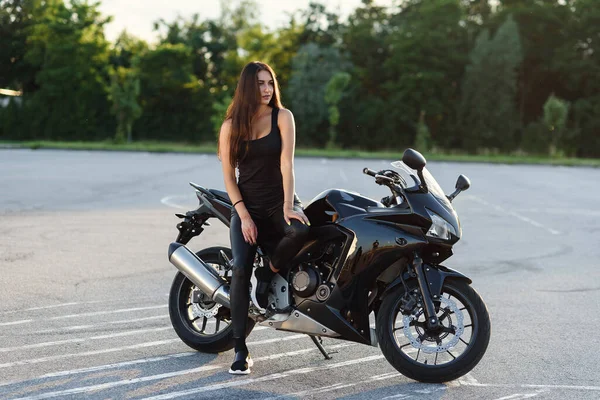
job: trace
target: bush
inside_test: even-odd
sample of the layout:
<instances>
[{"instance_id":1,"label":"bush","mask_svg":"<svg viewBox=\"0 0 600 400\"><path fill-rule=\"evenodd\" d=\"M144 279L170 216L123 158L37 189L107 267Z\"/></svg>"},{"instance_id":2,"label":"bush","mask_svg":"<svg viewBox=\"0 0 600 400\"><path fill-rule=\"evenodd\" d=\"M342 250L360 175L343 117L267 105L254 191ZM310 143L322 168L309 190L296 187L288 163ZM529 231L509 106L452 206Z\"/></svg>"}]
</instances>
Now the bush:
<instances>
[{"instance_id":1,"label":"bush","mask_svg":"<svg viewBox=\"0 0 600 400\"><path fill-rule=\"evenodd\" d=\"M415 141L414 142L414 148L422 152L426 152L432 148L432 140L430 132L424 120L424 113L422 111L417 125Z\"/></svg>"},{"instance_id":2,"label":"bush","mask_svg":"<svg viewBox=\"0 0 600 400\"><path fill-rule=\"evenodd\" d=\"M543 122L547 130L547 136L545 139L545 143L549 142L548 151L550 155L556 155L559 151L560 145L563 138L570 106L568 102L555 97L553 93L547 100L544 105Z\"/></svg>"},{"instance_id":3,"label":"bush","mask_svg":"<svg viewBox=\"0 0 600 400\"><path fill-rule=\"evenodd\" d=\"M524 130L521 141L521 149L529 154L543 155L548 153L548 136L549 132L545 125L541 122L537 121L529 124Z\"/></svg>"}]
</instances>

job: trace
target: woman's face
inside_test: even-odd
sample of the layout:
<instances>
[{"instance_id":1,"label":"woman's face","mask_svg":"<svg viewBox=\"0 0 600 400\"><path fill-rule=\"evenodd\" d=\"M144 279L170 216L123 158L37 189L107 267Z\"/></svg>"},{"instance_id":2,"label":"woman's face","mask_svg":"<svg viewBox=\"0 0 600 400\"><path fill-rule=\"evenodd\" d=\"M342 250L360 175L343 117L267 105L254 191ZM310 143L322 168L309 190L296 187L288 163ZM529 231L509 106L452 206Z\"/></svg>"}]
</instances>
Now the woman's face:
<instances>
[{"instance_id":1,"label":"woman's face","mask_svg":"<svg viewBox=\"0 0 600 400\"><path fill-rule=\"evenodd\" d=\"M271 75L268 71L263 70L258 72L258 81L261 98L261 104L268 105L272 98L274 91L274 83L273 79Z\"/></svg>"}]
</instances>

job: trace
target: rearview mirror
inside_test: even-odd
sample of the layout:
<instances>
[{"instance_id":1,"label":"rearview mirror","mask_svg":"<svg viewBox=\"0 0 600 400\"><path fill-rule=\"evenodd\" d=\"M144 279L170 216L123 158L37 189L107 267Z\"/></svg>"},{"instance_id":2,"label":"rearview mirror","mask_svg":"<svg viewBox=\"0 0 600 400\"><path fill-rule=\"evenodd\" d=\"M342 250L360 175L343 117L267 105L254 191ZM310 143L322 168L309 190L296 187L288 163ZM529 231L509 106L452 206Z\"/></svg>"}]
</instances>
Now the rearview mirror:
<instances>
[{"instance_id":1,"label":"rearview mirror","mask_svg":"<svg viewBox=\"0 0 600 400\"><path fill-rule=\"evenodd\" d=\"M426 164L426 160L421 153L413 149L409 148L405 150L403 155L402 160L407 166L415 170L419 171L424 168Z\"/></svg>"},{"instance_id":2,"label":"rearview mirror","mask_svg":"<svg viewBox=\"0 0 600 400\"><path fill-rule=\"evenodd\" d=\"M456 188L455 192L450 195L446 196L451 203L455 197L460 193L463 191L467 190L470 186L470 182L469 178L464 175L461 174L458 178L455 187Z\"/></svg>"},{"instance_id":3,"label":"rearview mirror","mask_svg":"<svg viewBox=\"0 0 600 400\"><path fill-rule=\"evenodd\" d=\"M464 175L461 174L458 178L456 183L455 188L461 191L465 191L465 190L469 189L471 184L469 178Z\"/></svg>"}]
</instances>

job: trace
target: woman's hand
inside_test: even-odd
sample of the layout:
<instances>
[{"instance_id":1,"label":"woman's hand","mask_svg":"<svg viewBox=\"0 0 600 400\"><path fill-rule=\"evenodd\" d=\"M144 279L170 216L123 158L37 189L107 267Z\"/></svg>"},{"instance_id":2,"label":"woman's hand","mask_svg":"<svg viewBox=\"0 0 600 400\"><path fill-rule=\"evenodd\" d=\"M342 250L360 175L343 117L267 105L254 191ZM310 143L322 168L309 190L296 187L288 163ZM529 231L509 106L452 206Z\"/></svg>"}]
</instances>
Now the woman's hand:
<instances>
[{"instance_id":1,"label":"woman's hand","mask_svg":"<svg viewBox=\"0 0 600 400\"><path fill-rule=\"evenodd\" d=\"M301 208L297 207L293 208L287 207L284 206L283 215L284 215L284 219L288 225L291 225L291 219L296 219L300 221L300 222L309 226L310 226L310 222L306 216Z\"/></svg>"},{"instance_id":2,"label":"woman's hand","mask_svg":"<svg viewBox=\"0 0 600 400\"><path fill-rule=\"evenodd\" d=\"M241 229L245 240L248 244L255 245L257 241L257 236L258 234L256 226L249 213L247 215L241 218Z\"/></svg>"}]
</instances>

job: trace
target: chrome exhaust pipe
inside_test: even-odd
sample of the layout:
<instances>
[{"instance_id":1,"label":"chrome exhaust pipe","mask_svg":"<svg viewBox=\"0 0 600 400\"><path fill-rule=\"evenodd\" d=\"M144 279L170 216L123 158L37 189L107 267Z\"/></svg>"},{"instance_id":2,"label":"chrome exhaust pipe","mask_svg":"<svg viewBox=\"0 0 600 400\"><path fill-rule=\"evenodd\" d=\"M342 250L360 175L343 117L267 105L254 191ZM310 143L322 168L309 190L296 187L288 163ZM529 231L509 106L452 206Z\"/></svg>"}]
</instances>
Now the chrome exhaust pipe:
<instances>
[{"instance_id":1,"label":"chrome exhaust pipe","mask_svg":"<svg viewBox=\"0 0 600 400\"><path fill-rule=\"evenodd\" d=\"M170 262L199 288L203 293L207 295L214 301L230 309L230 303L229 286L226 280L219 275L213 268L209 266L183 244L174 242L169 245L168 257Z\"/></svg>"}]
</instances>

